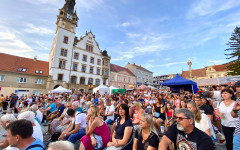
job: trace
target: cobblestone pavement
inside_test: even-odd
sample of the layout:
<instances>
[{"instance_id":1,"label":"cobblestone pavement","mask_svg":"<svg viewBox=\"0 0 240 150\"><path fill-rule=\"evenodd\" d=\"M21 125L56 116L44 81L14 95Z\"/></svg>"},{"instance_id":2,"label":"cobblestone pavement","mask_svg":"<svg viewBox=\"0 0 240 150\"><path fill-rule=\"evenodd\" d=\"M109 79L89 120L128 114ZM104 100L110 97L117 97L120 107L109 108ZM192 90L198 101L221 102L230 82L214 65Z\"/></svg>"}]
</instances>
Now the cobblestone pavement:
<instances>
[{"instance_id":1,"label":"cobblestone pavement","mask_svg":"<svg viewBox=\"0 0 240 150\"><path fill-rule=\"evenodd\" d=\"M2 135L6 135L6 131L1 127L3 126L0 126L0 140L3 140L5 137ZM48 143L48 139L50 138L50 135L44 135L44 145L47 146L49 142ZM217 145L216 148L216 150L226 150L225 146L221 146ZM49 127L46 126L42 126L42 128L43 134L47 132L47 128ZM75 144L75 149L78 150L79 144L80 144L79 141ZM0 117L4 116L2 115L4 114L0 113ZM0 149L1 150L1 147Z\"/></svg>"}]
</instances>

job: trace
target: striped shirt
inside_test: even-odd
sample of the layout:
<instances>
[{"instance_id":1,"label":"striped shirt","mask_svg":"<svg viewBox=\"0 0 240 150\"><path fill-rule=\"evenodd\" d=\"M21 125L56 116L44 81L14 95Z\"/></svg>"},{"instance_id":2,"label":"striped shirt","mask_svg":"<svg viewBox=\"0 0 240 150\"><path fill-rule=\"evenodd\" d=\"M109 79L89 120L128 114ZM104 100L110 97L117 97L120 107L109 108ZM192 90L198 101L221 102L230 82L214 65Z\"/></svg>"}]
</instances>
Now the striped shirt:
<instances>
[{"instance_id":1,"label":"striped shirt","mask_svg":"<svg viewBox=\"0 0 240 150\"><path fill-rule=\"evenodd\" d=\"M238 111L238 120L237 124L235 128L235 134L239 136L240 136L240 111ZM235 102L239 102L240 100L240 98L237 98L239 99Z\"/></svg>"}]
</instances>

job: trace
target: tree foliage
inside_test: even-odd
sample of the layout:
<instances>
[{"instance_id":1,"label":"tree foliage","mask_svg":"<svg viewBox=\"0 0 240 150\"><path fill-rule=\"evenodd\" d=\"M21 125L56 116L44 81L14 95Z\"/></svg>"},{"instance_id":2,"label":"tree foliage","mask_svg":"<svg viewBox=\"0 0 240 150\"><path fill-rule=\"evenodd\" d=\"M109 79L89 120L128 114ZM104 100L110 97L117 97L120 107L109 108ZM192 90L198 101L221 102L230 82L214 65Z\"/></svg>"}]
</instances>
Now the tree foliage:
<instances>
[{"instance_id":1,"label":"tree foliage","mask_svg":"<svg viewBox=\"0 0 240 150\"><path fill-rule=\"evenodd\" d=\"M229 63L228 68L230 72L229 71L228 75L240 75L240 27L236 26L236 29L235 27L233 34L232 32L231 37L226 45L227 45L230 47L225 50L226 51L230 52L224 55L228 56L227 57L227 59L231 59L231 61Z\"/></svg>"}]
</instances>

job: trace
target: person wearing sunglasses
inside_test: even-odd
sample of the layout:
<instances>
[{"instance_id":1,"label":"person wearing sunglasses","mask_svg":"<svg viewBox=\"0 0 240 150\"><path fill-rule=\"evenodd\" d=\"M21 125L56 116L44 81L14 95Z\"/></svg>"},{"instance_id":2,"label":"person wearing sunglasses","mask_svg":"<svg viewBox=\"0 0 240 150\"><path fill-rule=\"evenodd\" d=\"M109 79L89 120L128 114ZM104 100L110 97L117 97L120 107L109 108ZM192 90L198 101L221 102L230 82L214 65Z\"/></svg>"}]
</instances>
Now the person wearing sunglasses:
<instances>
[{"instance_id":1,"label":"person wearing sunglasses","mask_svg":"<svg viewBox=\"0 0 240 150\"><path fill-rule=\"evenodd\" d=\"M176 150L185 149L189 149L208 150L213 150L213 143L210 137L205 133L194 126L194 114L189 110L185 108L179 108L175 113L175 117L176 123L169 127L168 131L166 133L161 140L159 144L159 149L163 150L167 150L168 147L173 141L174 145L174 149Z\"/></svg>"}]
</instances>

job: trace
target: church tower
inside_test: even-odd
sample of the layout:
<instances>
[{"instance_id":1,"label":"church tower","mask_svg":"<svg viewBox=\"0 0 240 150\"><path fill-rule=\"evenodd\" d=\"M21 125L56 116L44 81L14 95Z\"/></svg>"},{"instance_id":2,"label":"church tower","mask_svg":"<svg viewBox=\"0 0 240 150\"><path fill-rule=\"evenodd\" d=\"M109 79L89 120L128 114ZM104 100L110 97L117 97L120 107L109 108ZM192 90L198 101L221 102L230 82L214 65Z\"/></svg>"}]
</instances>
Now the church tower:
<instances>
[{"instance_id":1,"label":"church tower","mask_svg":"<svg viewBox=\"0 0 240 150\"><path fill-rule=\"evenodd\" d=\"M65 2L64 6L60 9L59 10L59 14L57 15L57 19L56 26L57 24L55 36L53 42L50 54L49 55L49 74L52 82L62 81L62 83L68 83L69 81L69 75L68 75L71 69L71 60L73 52L74 40L75 36L75 32L77 25L78 21L78 17L77 16L76 11L74 8L75 4L75 0L65 0ZM50 86L49 89L55 88ZM60 84L63 86L65 85Z\"/></svg>"}]
</instances>

